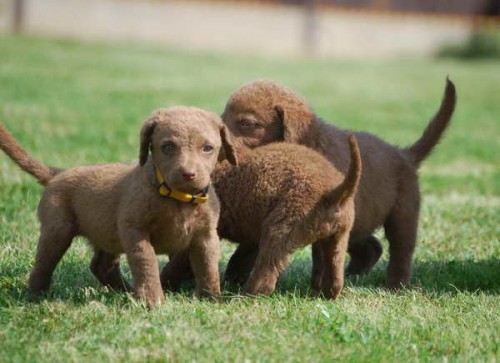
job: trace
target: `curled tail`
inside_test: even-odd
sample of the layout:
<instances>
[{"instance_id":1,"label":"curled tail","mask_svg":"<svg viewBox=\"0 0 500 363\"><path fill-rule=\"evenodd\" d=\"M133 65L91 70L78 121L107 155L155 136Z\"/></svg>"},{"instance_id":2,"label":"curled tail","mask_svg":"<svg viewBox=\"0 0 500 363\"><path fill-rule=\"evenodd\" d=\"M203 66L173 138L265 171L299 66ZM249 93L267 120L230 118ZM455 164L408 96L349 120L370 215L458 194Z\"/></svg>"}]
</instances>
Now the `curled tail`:
<instances>
[{"instance_id":1,"label":"curled tail","mask_svg":"<svg viewBox=\"0 0 500 363\"><path fill-rule=\"evenodd\" d=\"M357 191L361 176L362 170L362 164L360 152L356 137L351 133L348 138L350 148L351 160L350 165L344 180L334 191L329 197L331 202L341 206L348 200L353 197Z\"/></svg>"},{"instance_id":2,"label":"curled tail","mask_svg":"<svg viewBox=\"0 0 500 363\"><path fill-rule=\"evenodd\" d=\"M40 184L45 185L56 175L61 171L55 168L50 167L32 158L20 145L2 124L0 124L0 149L4 151L11 159L19 165L21 169L30 174L37 179Z\"/></svg>"},{"instance_id":3,"label":"curled tail","mask_svg":"<svg viewBox=\"0 0 500 363\"><path fill-rule=\"evenodd\" d=\"M455 85L447 77L445 92L440 108L428 125L419 139L412 145L404 149L407 154L415 165L419 166L422 161L430 154L432 150L439 142L445 130L449 124L455 108L456 102L456 92Z\"/></svg>"}]
</instances>

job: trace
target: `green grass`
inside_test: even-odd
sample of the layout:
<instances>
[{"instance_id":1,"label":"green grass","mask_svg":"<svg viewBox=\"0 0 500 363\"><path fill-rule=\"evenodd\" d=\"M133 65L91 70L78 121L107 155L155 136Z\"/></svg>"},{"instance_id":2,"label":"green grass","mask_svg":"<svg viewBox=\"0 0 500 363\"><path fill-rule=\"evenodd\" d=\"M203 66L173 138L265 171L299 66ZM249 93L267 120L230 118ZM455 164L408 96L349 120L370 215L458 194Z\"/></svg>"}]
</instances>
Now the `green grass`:
<instances>
[{"instance_id":1,"label":"green grass","mask_svg":"<svg viewBox=\"0 0 500 363\"><path fill-rule=\"evenodd\" d=\"M37 158L58 167L137 159L139 126L154 108L178 104L197 105L220 113L230 92L245 82L258 78L272 78L282 81L305 95L319 115L339 126L374 132L393 144L406 145L418 137L441 100L446 74L455 81L458 91L458 109L445 139L421 169L421 185L424 196L412 288L395 294L383 288L388 254L367 277L347 279L347 287L338 301L333 302L314 297L309 289L310 267L309 249L297 253L273 297L253 299L230 295L219 304L194 300L189 285L181 294L170 294L162 307L149 311L126 295L116 294L101 287L89 272L90 252L84 240L77 240L57 268L49 297L36 304L26 301L25 284L34 257L38 231L36 208L42 189L5 156L0 154L0 362L137 361L295 361L299 362L362 361L497 361L500 357L500 167L499 156L500 114L500 63L496 61L464 62L453 60L358 61L265 59L197 53L136 45L81 44L77 42L5 37L0 38L0 119ZM222 271L233 247L223 242Z\"/></svg>"}]
</instances>

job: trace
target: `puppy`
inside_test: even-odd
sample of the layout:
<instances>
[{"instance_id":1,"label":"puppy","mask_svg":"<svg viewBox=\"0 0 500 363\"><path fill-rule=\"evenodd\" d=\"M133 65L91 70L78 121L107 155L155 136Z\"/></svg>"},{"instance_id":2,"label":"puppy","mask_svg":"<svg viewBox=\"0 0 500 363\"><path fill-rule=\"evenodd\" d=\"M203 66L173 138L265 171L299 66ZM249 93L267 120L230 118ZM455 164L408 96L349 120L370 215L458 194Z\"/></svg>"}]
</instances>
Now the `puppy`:
<instances>
[{"instance_id":1,"label":"puppy","mask_svg":"<svg viewBox=\"0 0 500 363\"><path fill-rule=\"evenodd\" d=\"M28 288L31 295L36 296L48 290L54 269L76 236L86 236L95 251L90 268L100 282L118 290L130 289L120 273L119 255L126 254L134 280L133 290L137 298L144 300L148 306L155 306L164 300L160 279L156 253L170 254L187 249L195 276L198 296L220 294L218 269L219 241L216 230L219 213L219 202L210 184L210 176L216 163L220 147L224 143L225 153L231 162L237 163L232 148L225 138L224 126L216 114L195 108L173 107L157 110L141 129L139 165L111 164L77 167L63 171L49 167L35 160L26 153L4 127L0 124L0 148L24 170L36 178L45 188L38 208L41 230L34 267L29 277Z\"/></svg>"},{"instance_id":2,"label":"puppy","mask_svg":"<svg viewBox=\"0 0 500 363\"><path fill-rule=\"evenodd\" d=\"M326 297L335 298L341 293L344 280L344 262L348 239L354 218L354 199L361 173L361 160L356 140L353 135L350 140L351 164L346 176L337 170L320 154L306 147L284 143L277 143L257 148L246 153L237 148L240 161L237 168L225 161L215 167L213 180L221 205L221 216L218 229L221 236L239 244L227 267L225 279L244 284L244 293L252 295L269 295L274 291L278 277L287 265L289 255L298 249L315 242L322 251L323 268L319 283L321 289ZM183 258L178 255L162 270L162 282L165 287L178 286L180 277L188 264L178 262Z\"/></svg>"},{"instance_id":3,"label":"puppy","mask_svg":"<svg viewBox=\"0 0 500 363\"><path fill-rule=\"evenodd\" d=\"M390 258L387 273L387 285L392 288L397 288L409 282L413 254L416 242L420 197L417 173L419 166L439 141L451 118L456 104L456 94L454 84L447 79L445 94L439 110L430 122L421 137L411 146L404 148L393 146L368 133L356 132L362 156L364 172L360 184L359 192L355 198L356 218L350 237L348 251L352 257L347 272L353 274L359 274L369 271L382 255L381 243L372 235L376 229L383 226L390 245ZM281 85L268 81L255 81L240 88L231 95L222 114L223 121L237 140L248 147L252 148L273 142L280 141L305 145L323 154L342 172L346 172L349 164L350 156L347 150L348 132L326 123L316 116L304 100L296 94ZM318 288L321 274L320 251L313 246L313 287Z\"/></svg>"}]
</instances>

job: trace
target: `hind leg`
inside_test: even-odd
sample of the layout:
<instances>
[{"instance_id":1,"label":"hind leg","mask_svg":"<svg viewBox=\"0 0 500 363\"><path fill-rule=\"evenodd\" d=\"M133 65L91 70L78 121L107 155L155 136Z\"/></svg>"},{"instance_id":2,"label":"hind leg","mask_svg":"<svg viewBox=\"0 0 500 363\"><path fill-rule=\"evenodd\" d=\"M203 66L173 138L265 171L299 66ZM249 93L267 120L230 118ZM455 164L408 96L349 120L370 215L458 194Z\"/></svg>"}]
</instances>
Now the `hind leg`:
<instances>
[{"instance_id":1,"label":"hind leg","mask_svg":"<svg viewBox=\"0 0 500 363\"><path fill-rule=\"evenodd\" d=\"M162 287L165 291L176 291L180 290L182 282L190 280L194 278L194 275L191 266L189 256L189 250L186 250L175 254L170 257L169 261L163 268L160 276Z\"/></svg>"},{"instance_id":2,"label":"hind leg","mask_svg":"<svg viewBox=\"0 0 500 363\"><path fill-rule=\"evenodd\" d=\"M248 279L253 268L254 267L258 252L258 246L251 245L249 246L240 244L230 259L227 266L224 277L224 282L235 283L243 286Z\"/></svg>"},{"instance_id":3,"label":"hind leg","mask_svg":"<svg viewBox=\"0 0 500 363\"><path fill-rule=\"evenodd\" d=\"M344 285L344 268L345 258L348 241L349 233L343 232L329 239L322 240L320 244L323 260L323 267L321 281L321 290L325 297L332 299L336 299L340 294Z\"/></svg>"},{"instance_id":4,"label":"hind leg","mask_svg":"<svg viewBox=\"0 0 500 363\"><path fill-rule=\"evenodd\" d=\"M287 225L281 226L276 224L266 230L262 234L254 267L244 287L245 293L251 295L269 295L275 290L277 281L280 275L288 264L288 255L293 252L293 248L286 243L294 243L296 238L291 235L292 227Z\"/></svg>"},{"instance_id":5,"label":"hind leg","mask_svg":"<svg viewBox=\"0 0 500 363\"><path fill-rule=\"evenodd\" d=\"M321 287L321 281L323 265L321 247L321 241L318 241L312 245L312 263L311 284L312 288L316 291L320 291Z\"/></svg>"},{"instance_id":6,"label":"hind leg","mask_svg":"<svg viewBox=\"0 0 500 363\"><path fill-rule=\"evenodd\" d=\"M28 284L28 288L29 294L33 297L37 296L45 292L49 289L51 282L53 273L57 265L71 244L74 234L70 225L61 223L60 225L47 227L42 224L41 233L37 249L34 267L29 277Z\"/></svg>"},{"instance_id":7,"label":"hind leg","mask_svg":"<svg viewBox=\"0 0 500 363\"><path fill-rule=\"evenodd\" d=\"M370 236L370 237L362 241L350 243L348 247L348 252L351 258L348 266L346 272L349 275L358 275L366 273L378 262L382 254L383 250L381 242L375 236Z\"/></svg>"},{"instance_id":8,"label":"hind leg","mask_svg":"<svg viewBox=\"0 0 500 363\"><path fill-rule=\"evenodd\" d=\"M251 295L269 295L275 290L278 278L288 264L288 253L282 249L277 249L267 246L259 251L254 268L244 287L245 293Z\"/></svg>"},{"instance_id":9,"label":"hind leg","mask_svg":"<svg viewBox=\"0 0 500 363\"><path fill-rule=\"evenodd\" d=\"M90 268L95 277L104 285L118 291L124 291L126 292L131 291L131 287L123 277L120 270L120 255L110 254L96 248L90 266Z\"/></svg>"},{"instance_id":10,"label":"hind leg","mask_svg":"<svg viewBox=\"0 0 500 363\"><path fill-rule=\"evenodd\" d=\"M419 199L418 188L415 188L400 196L398 203L394 207L384 225L386 236L389 242L389 247L390 256L387 271L387 284L389 288L396 289L408 284L411 275L412 259L416 243L419 212Z\"/></svg>"}]
</instances>

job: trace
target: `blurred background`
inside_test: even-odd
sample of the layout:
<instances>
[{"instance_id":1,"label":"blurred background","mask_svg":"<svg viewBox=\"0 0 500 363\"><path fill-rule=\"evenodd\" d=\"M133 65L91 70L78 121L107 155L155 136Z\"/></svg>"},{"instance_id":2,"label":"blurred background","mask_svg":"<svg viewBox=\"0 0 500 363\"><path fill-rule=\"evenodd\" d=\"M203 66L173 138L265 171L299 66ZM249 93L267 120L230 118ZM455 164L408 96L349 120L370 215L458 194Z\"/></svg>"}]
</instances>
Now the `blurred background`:
<instances>
[{"instance_id":1,"label":"blurred background","mask_svg":"<svg viewBox=\"0 0 500 363\"><path fill-rule=\"evenodd\" d=\"M137 0L0 0L0 31L93 40L118 40L155 42L187 48L265 55L294 56L312 56L345 58L374 57L378 58L447 55L470 57L499 56L498 22L500 14L500 0L267 0L199 1Z\"/></svg>"}]
</instances>

